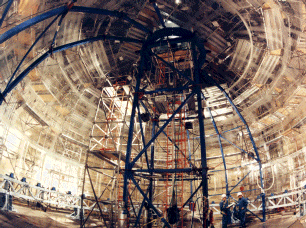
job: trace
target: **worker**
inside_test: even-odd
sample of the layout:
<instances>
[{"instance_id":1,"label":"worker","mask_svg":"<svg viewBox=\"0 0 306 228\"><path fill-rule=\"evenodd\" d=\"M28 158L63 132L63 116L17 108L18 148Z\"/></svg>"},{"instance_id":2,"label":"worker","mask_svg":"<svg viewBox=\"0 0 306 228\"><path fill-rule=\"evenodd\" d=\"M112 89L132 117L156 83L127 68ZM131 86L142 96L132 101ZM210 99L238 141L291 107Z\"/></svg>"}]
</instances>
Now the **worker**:
<instances>
[{"instance_id":1,"label":"worker","mask_svg":"<svg viewBox=\"0 0 306 228\"><path fill-rule=\"evenodd\" d=\"M231 223L231 212L228 204L228 200L226 195L224 193L221 197L222 201L221 199L220 205L220 209L222 216L222 228L227 228L227 225Z\"/></svg>"},{"instance_id":2,"label":"worker","mask_svg":"<svg viewBox=\"0 0 306 228\"><path fill-rule=\"evenodd\" d=\"M242 193L240 191L237 195L239 199L238 200L238 211L239 219L241 222L241 227L246 227L245 222L245 216L247 209L248 201L244 198Z\"/></svg>"}]
</instances>

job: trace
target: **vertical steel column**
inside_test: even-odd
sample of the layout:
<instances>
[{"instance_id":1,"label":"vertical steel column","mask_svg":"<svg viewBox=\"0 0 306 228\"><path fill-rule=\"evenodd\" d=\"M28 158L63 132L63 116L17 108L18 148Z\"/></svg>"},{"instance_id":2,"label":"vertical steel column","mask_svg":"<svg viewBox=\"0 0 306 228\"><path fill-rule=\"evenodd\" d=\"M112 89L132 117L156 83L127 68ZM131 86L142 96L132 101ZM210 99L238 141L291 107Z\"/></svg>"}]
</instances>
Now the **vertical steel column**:
<instances>
[{"instance_id":1,"label":"vertical steel column","mask_svg":"<svg viewBox=\"0 0 306 228\"><path fill-rule=\"evenodd\" d=\"M190 168L192 168L191 159L191 151L190 147L191 149L190 142L190 137L189 130L186 129L187 133L188 147L189 156ZM192 180L190 180L190 192L192 193L190 193L192 196L193 192L193 187ZM190 200L193 201L193 199Z\"/></svg>"},{"instance_id":2,"label":"vertical steel column","mask_svg":"<svg viewBox=\"0 0 306 228\"><path fill-rule=\"evenodd\" d=\"M154 142L151 146L151 155L150 168L152 171L150 173L151 177L150 175L149 192L149 199L152 203L153 201L153 193L154 195L153 188L153 180L154 182L152 175L153 177L154 163ZM148 211L147 226L148 228L152 228L152 223L151 219L152 215L152 209L148 207ZM152 138L153 138L155 134L156 121L153 117L152 122Z\"/></svg>"},{"instance_id":3,"label":"vertical steel column","mask_svg":"<svg viewBox=\"0 0 306 228\"><path fill-rule=\"evenodd\" d=\"M262 194L261 192L262 200L262 209L263 207L262 213L263 217L262 221L266 221L265 202L265 197L263 180L262 173L262 166L259 154L254 140L250 130L247 123L241 114L238 109L229 96L225 90L212 78L206 73L204 73L205 79L212 84L218 87L219 89L224 95L230 103L233 108L238 115L245 126L247 131L255 153L257 158L254 158L257 160L259 167L260 178L261 184Z\"/></svg>"},{"instance_id":4,"label":"vertical steel column","mask_svg":"<svg viewBox=\"0 0 306 228\"><path fill-rule=\"evenodd\" d=\"M83 222L84 220L83 206L84 204L83 200L84 200L85 183L86 173L86 168L88 160L89 152L89 147L88 150L86 152L86 156L84 168L83 183L81 197L81 202L80 217L80 228L83 228L84 224Z\"/></svg>"},{"instance_id":5,"label":"vertical steel column","mask_svg":"<svg viewBox=\"0 0 306 228\"><path fill-rule=\"evenodd\" d=\"M129 208L128 201L128 178L129 180L132 174L131 171L132 166L131 166L130 162L132 147L133 136L134 126L134 122L136 111L138 105L139 99L140 82L141 76L145 62L144 54L145 56L146 54L143 47L141 53L141 61L139 67L139 69L136 80L137 80L136 85L134 98L133 102L132 111L130 122L128 138L126 156L124 179L123 195L124 207L125 213L128 213L128 206Z\"/></svg>"},{"instance_id":6,"label":"vertical steel column","mask_svg":"<svg viewBox=\"0 0 306 228\"><path fill-rule=\"evenodd\" d=\"M194 66L194 71L195 87L194 89L197 96L198 110L198 115L200 134L201 151L202 179L203 202L203 228L207 228L206 220L208 211L208 191L207 170L206 149L205 139L204 118L202 107L202 98L201 93L199 65L198 60L195 42L195 40L192 40L191 46Z\"/></svg>"}]
</instances>

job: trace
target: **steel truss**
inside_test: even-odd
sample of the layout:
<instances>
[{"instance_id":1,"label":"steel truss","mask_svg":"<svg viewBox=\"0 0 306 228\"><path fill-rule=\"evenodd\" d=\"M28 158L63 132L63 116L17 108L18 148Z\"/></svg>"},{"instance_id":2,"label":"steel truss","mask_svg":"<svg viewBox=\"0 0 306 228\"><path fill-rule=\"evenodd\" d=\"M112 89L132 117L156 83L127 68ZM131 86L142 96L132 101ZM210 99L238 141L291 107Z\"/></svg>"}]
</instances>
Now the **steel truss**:
<instances>
[{"instance_id":1,"label":"steel truss","mask_svg":"<svg viewBox=\"0 0 306 228\"><path fill-rule=\"evenodd\" d=\"M193 191L180 209L181 210L190 202L200 189L202 189L201 200L202 210L201 215L203 222L203 227L206 227L206 220L208 208L208 194L206 150L203 109L202 104L203 96L201 91L203 87L210 86L217 86L231 104L243 123L253 146L254 154L254 159L258 163L261 182L262 195L263 221L265 220L265 198L264 189L261 171L261 163L257 149L247 124L244 119L223 88L204 72L200 72L206 58L206 52L202 40L198 38L195 34L187 30L179 28L164 28L157 31L153 33L142 25L121 12L84 7L73 6L74 1L65 6L54 9L30 19L9 30L0 36L0 44L4 42L25 29L49 18L55 17L53 20L38 37L15 70L7 85L5 90L0 94L0 105L5 98L29 72L52 54L58 52L80 45L106 39L143 44L141 52L141 58L139 66L129 127L129 131L126 150L125 168L120 170L120 165L117 164L118 169L124 174L123 198L124 206L123 217L131 218L130 208L132 207L136 220L134 226L137 227L142 213L143 207L146 206L149 215L147 222L149 227L152 222L151 215L154 213L166 226L171 227L165 216L156 206L153 195L154 193L153 183L159 174L168 173L175 173L191 174L200 179L200 185ZM67 44L57 47L53 47L57 36L57 30L54 36L53 41L49 50L36 58L26 69L17 76L16 75L25 59L32 49L42 37L57 20L60 17L58 24L59 28L68 12L101 14L120 18L131 23L135 27L149 34L149 37L144 41L130 38L116 37L105 35L86 39ZM167 140L173 143L176 149L180 150L171 137L164 132L169 125L187 104L190 98L196 96L197 106L197 118L200 135L200 144L201 166L197 167L189 161L188 167L178 169L175 165L170 169L158 169L154 167L155 155L154 143L161 134L166 135ZM157 127L156 124L152 124L152 135L148 143L146 140L143 124L139 117L139 130L135 129L136 112L140 115L140 105L144 106L141 97L145 94L155 94L161 92L181 93L184 89L186 97L174 111L169 118L161 127ZM171 88L160 88L153 91L146 91L142 86L141 80L146 70L146 66L153 61L153 57L162 63L163 67L166 67L183 79L185 80L185 84ZM191 51L192 73L188 76L175 66L174 59L161 57L153 52L152 48L165 45L170 46L183 42L188 43ZM138 151L134 149L133 141L141 135L143 145L141 151L136 153L132 154L132 150ZM93 191L95 203L94 206L98 206L102 219L103 215L99 200L94 189L92 181L90 177L90 182ZM149 183L148 188L144 188L139 182L142 181L135 177L140 173L142 177L147 176ZM223 137L218 131L212 118L219 140L223 161L226 162L222 148L221 138L231 143ZM143 157L148 169L139 169L139 162ZM163 26L165 27L164 23L158 8L154 2L153 5ZM137 214L133 205L133 200L140 207ZM85 171L90 176L89 168L86 161L86 166L84 174L85 181ZM231 190L226 186L227 195L230 196ZM224 164L225 172L227 176L226 164ZM138 201L138 196L142 196L142 200ZM246 152L242 148L236 147L243 152ZM133 190L129 189L132 184L134 186ZM106 226L110 225L103 219ZM149 148L151 149L149 161ZM163 68L159 71L164 72ZM137 198L136 202L133 197ZM109 178L113 179L113 175Z\"/></svg>"},{"instance_id":2,"label":"steel truss","mask_svg":"<svg viewBox=\"0 0 306 228\"><path fill-rule=\"evenodd\" d=\"M103 224L107 227L118 227L120 222L118 212L122 206L122 192L123 184L119 174L121 168L121 164L125 161L124 153L122 151L127 140L122 133L125 128L128 128L127 122L127 111L131 106L131 92L129 87L123 82L117 83L112 85L110 81L107 82L111 85L102 89L95 115L90 139L89 150L86 157L84 178L83 183L83 192L84 192L87 176L90 183L90 188L94 197L95 202L94 206L84 218L82 216L80 221L81 227L85 227L90 220L90 217L95 208L99 213L100 218L102 218ZM102 182L93 184L93 175L102 176L99 180ZM139 135L133 140L135 146L139 141ZM100 188L103 182L107 183L104 189ZM102 211L102 206L107 207L107 211Z\"/></svg>"},{"instance_id":3,"label":"steel truss","mask_svg":"<svg viewBox=\"0 0 306 228\"><path fill-rule=\"evenodd\" d=\"M144 203L149 207L147 219L147 224L152 223L150 213L154 212L164 224L165 226L170 227L169 222L165 219L166 215L161 213L154 202L153 196L153 187L152 183L154 180L153 176L160 174L175 173L196 173L201 176L201 185L191 195L183 205L184 206L189 202L200 188L202 189L202 203L203 209L202 214L202 218L207 218L208 205L208 191L206 153L204 123L202 103L203 98L201 90L203 86L217 86L231 104L244 124L252 143L255 153L254 158L258 163L261 177L261 165L259 155L249 129L245 121L223 88L219 85L209 76L205 73L200 75L200 70L205 61L206 53L203 43L194 33L180 28L165 28L155 32L154 34L150 35L144 43L141 52L141 58L138 72L130 124L128 144L126 155L126 161L124 173L124 204L125 209L124 214L128 217L132 217L128 210L131 205L129 197L130 193L129 189L130 181L134 184L143 198L134 227L138 226ZM176 164L170 169L158 169L154 168L154 143L161 134L173 120L178 113L183 110L189 99L196 94L197 106L197 117L199 125L201 153L201 167L199 168L191 164L191 168L189 167L178 169ZM174 110L171 116L168 116L168 120L162 125L158 131L155 130L155 126L153 121L152 137L147 143L143 139L143 148L139 154L133 159L131 159L132 141L134 133L134 118L137 110L141 104L141 99L144 94L153 94L161 91L169 91L181 93L186 90L186 99ZM146 71L146 66L150 64L150 61L154 61L153 56L161 61L174 72L186 80L185 86L178 88L160 88L155 91L145 91L142 89L141 80ZM172 45L180 42L187 42L191 48L193 67L192 77L186 75L181 71L175 67L175 63L171 62L169 57L164 59L154 53L153 48L167 43ZM216 124L212 118L218 137L224 164L226 180L226 192L229 197L232 190L228 189L226 164L221 141L222 136L218 131ZM148 149L151 148L151 164L147 163L147 169L139 169L135 167L139 159L143 156L148 157ZM149 176L150 183L148 188L144 188L136 182L135 176L140 173ZM206 227L206 219L202 219L203 227ZM265 220L265 214L263 209L263 216L262 220ZM261 179L261 186L263 190L262 177ZM264 194L261 195L264 203ZM172 39L168 37L177 37ZM242 148L238 148L246 152ZM183 206L180 210L184 210Z\"/></svg>"}]
</instances>

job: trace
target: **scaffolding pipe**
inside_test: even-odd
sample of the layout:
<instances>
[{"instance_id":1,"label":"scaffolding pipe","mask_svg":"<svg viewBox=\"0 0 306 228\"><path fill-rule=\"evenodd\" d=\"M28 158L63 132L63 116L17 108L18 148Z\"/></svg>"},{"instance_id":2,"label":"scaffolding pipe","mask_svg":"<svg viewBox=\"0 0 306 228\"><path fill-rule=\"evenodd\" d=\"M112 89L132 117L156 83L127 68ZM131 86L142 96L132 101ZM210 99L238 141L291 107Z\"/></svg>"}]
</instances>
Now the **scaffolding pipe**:
<instances>
[{"instance_id":1,"label":"scaffolding pipe","mask_svg":"<svg viewBox=\"0 0 306 228\"><path fill-rule=\"evenodd\" d=\"M191 161L192 157L191 150L190 141L190 137L189 130L186 129L187 134L188 146L189 160L190 163ZM192 180L190 180L190 191L192 195L193 193L193 187ZM192 168L192 165L190 164L190 168ZM191 200L192 202L192 197Z\"/></svg>"}]
</instances>

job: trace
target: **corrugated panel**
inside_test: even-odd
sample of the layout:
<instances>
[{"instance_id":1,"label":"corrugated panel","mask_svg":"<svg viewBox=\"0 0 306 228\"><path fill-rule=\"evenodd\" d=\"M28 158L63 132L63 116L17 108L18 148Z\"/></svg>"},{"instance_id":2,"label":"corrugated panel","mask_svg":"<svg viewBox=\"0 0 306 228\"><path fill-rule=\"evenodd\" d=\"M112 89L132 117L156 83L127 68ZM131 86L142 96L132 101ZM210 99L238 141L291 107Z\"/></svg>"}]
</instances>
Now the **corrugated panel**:
<instances>
[{"instance_id":1,"label":"corrugated panel","mask_svg":"<svg viewBox=\"0 0 306 228\"><path fill-rule=\"evenodd\" d=\"M280 108L282 109L278 109L277 112L278 112L285 116L289 115L291 112L291 110L287 108Z\"/></svg>"},{"instance_id":2,"label":"corrugated panel","mask_svg":"<svg viewBox=\"0 0 306 228\"><path fill-rule=\"evenodd\" d=\"M272 124L274 124L280 121L279 120L279 119L272 114L272 115L265 116L265 117L259 120L259 122L260 122L268 126Z\"/></svg>"},{"instance_id":3,"label":"corrugated panel","mask_svg":"<svg viewBox=\"0 0 306 228\"><path fill-rule=\"evenodd\" d=\"M255 93L259 90L259 87L255 86L253 86L249 88L237 97L234 99L234 103L237 105L241 104L243 101Z\"/></svg>"},{"instance_id":4,"label":"corrugated panel","mask_svg":"<svg viewBox=\"0 0 306 228\"><path fill-rule=\"evenodd\" d=\"M282 23L283 18L280 9L274 5L272 6L274 7L265 10L263 11L264 15L265 26L266 34L267 46L270 51L275 50L282 49L283 47L283 38L282 34L283 26L283 21Z\"/></svg>"},{"instance_id":5,"label":"corrugated panel","mask_svg":"<svg viewBox=\"0 0 306 228\"><path fill-rule=\"evenodd\" d=\"M298 38L297 43L297 47L296 45L297 50L304 51L302 52L306 53L306 34L301 34ZM300 18L301 17L302 19L300 20L301 24L301 28L305 28L306 26L306 5L304 4L302 4L300 8L301 12Z\"/></svg>"},{"instance_id":6,"label":"corrugated panel","mask_svg":"<svg viewBox=\"0 0 306 228\"><path fill-rule=\"evenodd\" d=\"M224 120L225 116L227 116L232 115L233 111L232 107L225 96L223 94L217 87L213 86L214 87L210 87L203 89L202 90L202 91L206 99L206 107L210 107L212 115L215 117L219 116L220 118L215 118L215 121ZM209 117L210 115L208 111L209 110L204 109L204 116ZM227 90L227 86L226 84L222 84L223 89Z\"/></svg>"},{"instance_id":7,"label":"corrugated panel","mask_svg":"<svg viewBox=\"0 0 306 228\"><path fill-rule=\"evenodd\" d=\"M301 103L302 99L303 98L297 97L293 97L288 101L289 105L297 105Z\"/></svg>"},{"instance_id":8,"label":"corrugated panel","mask_svg":"<svg viewBox=\"0 0 306 228\"><path fill-rule=\"evenodd\" d=\"M234 56L233 55L232 61L229 67L230 69L234 69L239 72L243 70L243 66L250 52L251 48L250 42L240 39L237 44Z\"/></svg>"},{"instance_id":9,"label":"corrugated panel","mask_svg":"<svg viewBox=\"0 0 306 228\"><path fill-rule=\"evenodd\" d=\"M306 88L302 87L298 87L295 92L296 97L297 96L306 97Z\"/></svg>"},{"instance_id":10,"label":"corrugated panel","mask_svg":"<svg viewBox=\"0 0 306 228\"><path fill-rule=\"evenodd\" d=\"M268 79L271 75L276 66L279 62L280 58L280 56L278 56L266 54L260 65L260 66L253 79L253 83L259 85L264 85L267 81Z\"/></svg>"},{"instance_id":11,"label":"corrugated panel","mask_svg":"<svg viewBox=\"0 0 306 228\"><path fill-rule=\"evenodd\" d=\"M264 124L257 121L253 122L250 126L250 128L255 130L256 129L258 131L260 131L265 128L265 125Z\"/></svg>"}]
</instances>

